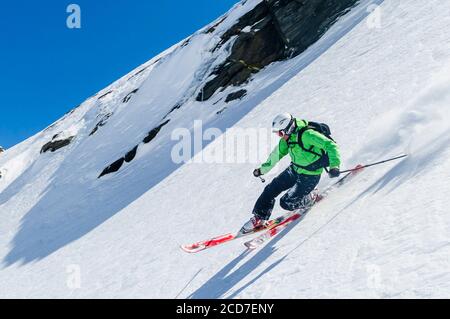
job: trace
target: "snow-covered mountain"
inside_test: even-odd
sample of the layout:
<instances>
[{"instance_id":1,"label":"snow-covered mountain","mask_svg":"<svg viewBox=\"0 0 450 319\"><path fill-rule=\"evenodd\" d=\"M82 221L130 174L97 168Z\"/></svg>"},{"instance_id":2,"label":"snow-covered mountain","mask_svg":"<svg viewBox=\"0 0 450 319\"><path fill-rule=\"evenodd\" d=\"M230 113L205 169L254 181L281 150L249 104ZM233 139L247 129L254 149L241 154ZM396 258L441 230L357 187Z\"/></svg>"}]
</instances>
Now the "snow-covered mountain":
<instances>
[{"instance_id":1,"label":"snow-covered mountain","mask_svg":"<svg viewBox=\"0 0 450 319\"><path fill-rule=\"evenodd\" d=\"M160 54L89 99L37 135L0 154L0 297L46 297L231 298L450 297L450 219L446 196L450 189L450 36L448 32L450 1L341 0L304 1L247 0L236 4L228 13L182 42ZM192 256L180 250L179 245L238 229L248 217L264 185L251 174L277 141L267 130L274 115L287 110L299 117L329 123L341 149L344 169L408 152L408 159L369 169L322 201L301 221L255 252L248 252L239 240ZM257 134L256 142L229 144L240 132ZM321 188L332 182L324 175ZM282 214L278 204L274 215ZM289 163L283 160L280 169Z\"/></svg>"}]
</instances>

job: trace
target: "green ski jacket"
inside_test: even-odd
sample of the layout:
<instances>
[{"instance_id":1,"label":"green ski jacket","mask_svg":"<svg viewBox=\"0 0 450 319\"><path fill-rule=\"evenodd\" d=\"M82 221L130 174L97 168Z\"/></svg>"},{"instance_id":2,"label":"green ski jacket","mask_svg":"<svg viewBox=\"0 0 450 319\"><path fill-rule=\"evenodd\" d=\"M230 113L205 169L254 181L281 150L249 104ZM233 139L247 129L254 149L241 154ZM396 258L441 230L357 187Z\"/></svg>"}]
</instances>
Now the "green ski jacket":
<instances>
[{"instance_id":1,"label":"green ski jacket","mask_svg":"<svg viewBox=\"0 0 450 319\"><path fill-rule=\"evenodd\" d=\"M308 125L308 121L296 119L297 127L295 131L290 137L288 141L281 139L278 145L270 155L267 161L260 168L262 174L267 174L282 158L288 154L290 155L294 170L299 174L314 175L319 175L323 173L324 168L320 168L316 170L312 171L301 168L295 165L305 167L319 160L321 157L315 154L305 151L298 143L298 131ZM340 158L339 149L336 143L322 134L312 129L307 129L302 135L302 141L305 148L322 155L322 150L325 151L328 156L330 169L335 168L339 168L341 163Z\"/></svg>"}]
</instances>

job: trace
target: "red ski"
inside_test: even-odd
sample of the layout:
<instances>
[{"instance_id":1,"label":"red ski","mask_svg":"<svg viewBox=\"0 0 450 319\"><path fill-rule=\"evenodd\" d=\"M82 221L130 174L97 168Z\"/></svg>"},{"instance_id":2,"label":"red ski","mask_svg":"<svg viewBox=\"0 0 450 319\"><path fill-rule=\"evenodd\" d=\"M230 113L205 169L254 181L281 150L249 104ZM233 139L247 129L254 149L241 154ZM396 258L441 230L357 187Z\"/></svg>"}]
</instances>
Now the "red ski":
<instances>
[{"instance_id":1,"label":"red ski","mask_svg":"<svg viewBox=\"0 0 450 319\"><path fill-rule=\"evenodd\" d=\"M294 215L293 216L293 217L280 224L273 227L269 229L257 237L251 240L244 243L244 244L248 249L252 250L257 248L265 242L273 237L279 233L287 227L288 227L288 225L302 217L306 212L302 214L298 213Z\"/></svg>"},{"instance_id":2,"label":"red ski","mask_svg":"<svg viewBox=\"0 0 450 319\"><path fill-rule=\"evenodd\" d=\"M229 233L230 234L227 234L216 237L206 240L191 244L185 245L181 245L181 249L188 253L196 253L204 250L233 240L241 236L242 235Z\"/></svg>"},{"instance_id":3,"label":"red ski","mask_svg":"<svg viewBox=\"0 0 450 319\"><path fill-rule=\"evenodd\" d=\"M236 239L240 238L260 232L265 230L269 230L276 226L284 224L297 219L300 217L300 214L295 212L290 212L277 218L269 221L266 226L256 229L251 232L247 233L243 233L239 232L234 234L230 233L215 237L210 239L187 245L181 245L181 249L189 253L196 253L212 247L226 243Z\"/></svg>"}]
</instances>

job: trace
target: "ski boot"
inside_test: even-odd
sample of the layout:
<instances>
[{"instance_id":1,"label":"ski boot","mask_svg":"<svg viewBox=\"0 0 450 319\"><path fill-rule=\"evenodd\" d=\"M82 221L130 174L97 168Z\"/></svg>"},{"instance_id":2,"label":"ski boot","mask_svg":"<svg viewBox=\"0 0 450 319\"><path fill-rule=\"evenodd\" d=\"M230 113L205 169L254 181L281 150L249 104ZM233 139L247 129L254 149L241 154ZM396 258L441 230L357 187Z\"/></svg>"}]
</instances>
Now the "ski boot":
<instances>
[{"instance_id":1,"label":"ski boot","mask_svg":"<svg viewBox=\"0 0 450 319\"><path fill-rule=\"evenodd\" d=\"M241 228L240 233L245 234L253 232L261 229L266 227L267 225L267 221L255 215L249 220L249 221L245 223L243 227Z\"/></svg>"},{"instance_id":2,"label":"ski boot","mask_svg":"<svg viewBox=\"0 0 450 319\"><path fill-rule=\"evenodd\" d=\"M322 194L321 196L318 189L315 189L309 194L302 198L299 204L299 206L298 210L302 211L306 211L310 209L313 205L323 199L323 198Z\"/></svg>"}]
</instances>

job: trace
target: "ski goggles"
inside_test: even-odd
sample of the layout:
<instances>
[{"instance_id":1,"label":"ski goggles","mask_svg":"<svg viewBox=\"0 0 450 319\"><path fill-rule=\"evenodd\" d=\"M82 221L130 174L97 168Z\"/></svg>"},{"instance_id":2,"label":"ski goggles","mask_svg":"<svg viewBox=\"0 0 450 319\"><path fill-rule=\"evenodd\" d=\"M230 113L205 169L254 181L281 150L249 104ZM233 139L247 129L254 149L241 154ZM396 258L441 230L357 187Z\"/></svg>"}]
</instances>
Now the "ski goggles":
<instances>
[{"instance_id":1,"label":"ski goggles","mask_svg":"<svg viewBox=\"0 0 450 319\"><path fill-rule=\"evenodd\" d=\"M274 132L281 138L286 137L286 136L290 136L294 131L295 130L295 126L291 124L291 125L288 126L288 128Z\"/></svg>"}]
</instances>

